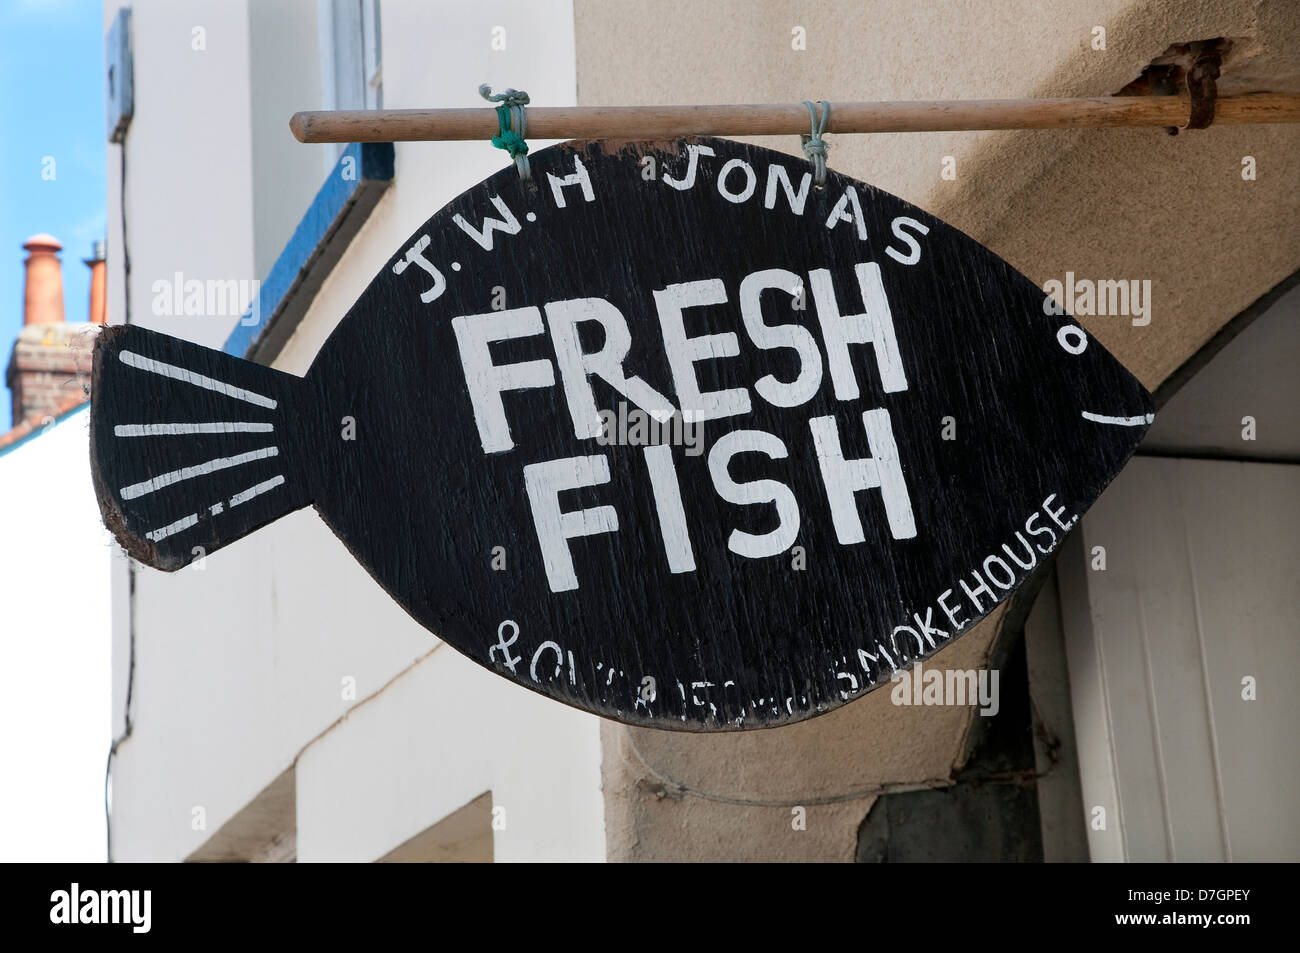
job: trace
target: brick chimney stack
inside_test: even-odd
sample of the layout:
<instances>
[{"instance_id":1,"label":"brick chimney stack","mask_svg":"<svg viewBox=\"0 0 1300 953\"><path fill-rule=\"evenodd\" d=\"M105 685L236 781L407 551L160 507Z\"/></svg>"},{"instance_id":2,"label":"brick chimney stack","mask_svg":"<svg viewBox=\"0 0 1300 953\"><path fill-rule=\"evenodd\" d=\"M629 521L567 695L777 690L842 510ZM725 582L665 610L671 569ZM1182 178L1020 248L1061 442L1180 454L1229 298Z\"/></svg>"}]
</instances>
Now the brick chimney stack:
<instances>
[{"instance_id":1,"label":"brick chimney stack","mask_svg":"<svg viewBox=\"0 0 1300 953\"><path fill-rule=\"evenodd\" d=\"M29 253L25 262L24 325L15 341L5 377L11 391L13 431L7 436L40 426L45 417L58 417L87 399L82 384L86 361L85 347L90 339L81 339L78 333L90 325L66 323L60 258L61 243L48 233L30 237L22 247ZM92 258L91 315L100 314L101 324L104 307L104 269L102 249L97 247Z\"/></svg>"},{"instance_id":2,"label":"brick chimney stack","mask_svg":"<svg viewBox=\"0 0 1300 953\"><path fill-rule=\"evenodd\" d=\"M88 320L92 323L101 325L106 324L106 244L103 240L93 243L92 257L83 261L91 270Z\"/></svg>"},{"instance_id":3,"label":"brick chimney stack","mask_svg":"<svg viewBox=\"0 0 1300 953\"><path fill-rule=\"evenodd\" d=\"M49 234L38 234L28 239L22 247L29 252L25 265L24 325L49 324L62 324L65 320L63 288L61 273L61 263L56 254L62 250L61 242Z\"/></svg>"}]
</instances>

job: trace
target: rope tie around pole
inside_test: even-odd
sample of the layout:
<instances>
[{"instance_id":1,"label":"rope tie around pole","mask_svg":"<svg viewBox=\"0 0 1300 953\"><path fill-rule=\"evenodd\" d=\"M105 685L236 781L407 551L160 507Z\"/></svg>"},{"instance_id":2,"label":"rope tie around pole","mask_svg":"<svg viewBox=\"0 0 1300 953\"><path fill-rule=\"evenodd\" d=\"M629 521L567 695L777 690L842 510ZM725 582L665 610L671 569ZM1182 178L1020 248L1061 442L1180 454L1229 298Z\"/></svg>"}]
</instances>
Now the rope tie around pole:
<instances>
[{"instance_id":1,"label":"rope tie around pole","mask_svg":"<svg viewBox=\"0 0 1300 953\"><path fill-rule=\"evenodd\" d=\"M818 101L821 108L820 119L812 101L803 101L803 105L807 107L810 116L811 134L801 136L802 148L805 155L813 166L813 182L819 188L824 185L827 167L827 154L830 146L822 137L830 119L831 103L824 101Z\"/></svg>"},{"instance_id":2,"label":"rope tie around pole","mask_svg":"<svg viewBox=\"0 0 1300 953\"><path fill-rule=\"evenodd\" d=\"M525 139L527 122L525 108L530 102L530 95L525 91L508 88L501 93L495 95L488 84L479 86L479 94L488 101L499 103L496 109L499 129L497 135L490 139L492 145L507 152L515 162L522 180L526 182L531 181L531 170L527 155L529 147Z\"/></svg>"}]
</instances>

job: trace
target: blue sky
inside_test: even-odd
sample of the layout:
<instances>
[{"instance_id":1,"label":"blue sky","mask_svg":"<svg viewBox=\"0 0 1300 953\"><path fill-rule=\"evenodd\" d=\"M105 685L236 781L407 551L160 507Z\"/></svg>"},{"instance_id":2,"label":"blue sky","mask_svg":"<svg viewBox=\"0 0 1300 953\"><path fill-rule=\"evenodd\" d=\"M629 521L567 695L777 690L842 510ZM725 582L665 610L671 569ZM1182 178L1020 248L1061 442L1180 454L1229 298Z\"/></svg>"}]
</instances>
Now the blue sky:
<instances>
[{"instance_id":1,"label":"blue sky","mask_svg":"<svg viewBox=\"0 0 1300 953\"><path fill-rule=\"evenodd\" d=\"M75 321L87 320L90 271L81 261L90 256L92 242L105 236L105 133L102 7L100 0L0 0L0 130L4 130L0 153L0 368L7 365L14 338L22 324L23 260L22 242L35 233L48 232L62 241L66 318ZM0 431L9 427L9 394L0 392ZM41 178L46 156L54 158L52 181Z\"/></svg>"}]
</instances>

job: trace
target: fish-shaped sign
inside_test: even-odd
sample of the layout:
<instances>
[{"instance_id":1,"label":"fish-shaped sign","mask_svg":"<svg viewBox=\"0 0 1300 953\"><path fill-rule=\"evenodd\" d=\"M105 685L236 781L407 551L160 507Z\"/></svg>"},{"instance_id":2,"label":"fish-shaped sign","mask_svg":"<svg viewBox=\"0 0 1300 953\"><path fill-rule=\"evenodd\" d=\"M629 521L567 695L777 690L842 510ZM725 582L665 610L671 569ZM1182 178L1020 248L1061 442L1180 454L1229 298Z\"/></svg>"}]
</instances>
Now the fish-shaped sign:
<instances>
[{"instance_id":1,"label":"fish-shaped sign","mask_svg":"<svg viewBox=\"0 0 1300 953\"><path fill-rule=\"evenodd\" d=\"M531 155L531 183L509 167L461 195L427 221L391 257L327 340L304 378L133 326L109 327L96 341L91 416L93 468L104 520L130 554L147 565L172 571L308 504L413 619L485 667L559 701L624 722L690 730L748 729L796 722L847 704L966 633L1038 569L1132 453L1153 417L1150 395L1123 367L1026 277L964 234L894 196L831 171L820 188L804 161L758 147L711 137L666 142L569 142Z\"/></svg>"}]
</instances>

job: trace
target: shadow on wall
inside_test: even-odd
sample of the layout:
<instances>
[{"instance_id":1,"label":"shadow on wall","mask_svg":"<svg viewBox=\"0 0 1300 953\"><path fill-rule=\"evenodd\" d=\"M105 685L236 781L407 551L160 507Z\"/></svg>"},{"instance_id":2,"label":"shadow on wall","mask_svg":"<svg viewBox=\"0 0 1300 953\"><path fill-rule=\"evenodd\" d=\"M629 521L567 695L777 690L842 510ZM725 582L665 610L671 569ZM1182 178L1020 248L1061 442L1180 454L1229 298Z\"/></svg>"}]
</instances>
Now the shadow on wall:
<instances>
[{"instance_id":1,"label":"shadow on wall","mask_svg":"<svg viewBox=\"0 0 1300 953\"><path fill-rule=\"evenodd\" d=\"M1000 709L991 717L977 719L983 734L966 766L956 776L956 783L948 788L887 794L878 798L859 829L856 857L858 863L923 862L1042 862L1043 856L1025 643L1019 636L1000 672Z\"/></svg>"}]
</instances>

